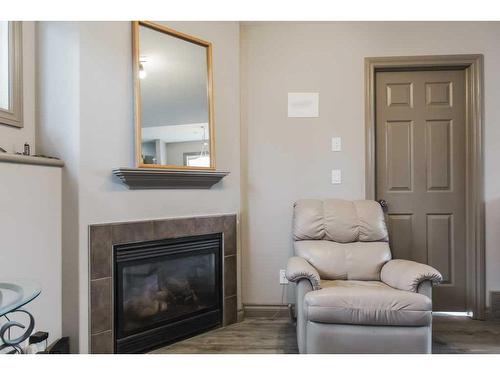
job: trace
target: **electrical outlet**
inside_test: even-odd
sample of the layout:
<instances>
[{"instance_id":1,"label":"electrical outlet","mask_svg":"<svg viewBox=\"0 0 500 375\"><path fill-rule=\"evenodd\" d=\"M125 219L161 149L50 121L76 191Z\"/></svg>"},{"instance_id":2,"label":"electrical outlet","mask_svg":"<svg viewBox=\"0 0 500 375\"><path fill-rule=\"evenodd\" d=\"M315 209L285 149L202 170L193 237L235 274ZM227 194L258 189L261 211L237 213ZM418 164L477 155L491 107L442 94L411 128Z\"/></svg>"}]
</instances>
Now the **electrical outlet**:
<instances>
[{"instance_id":1,"label":"electrical outlet","mask_svg":"<svg viewBox=\"0 0 500 375\"><path fill-rule=\"evenodd\" d=\"M288 284L288 279L286 277L286 270L282 269L279 272L279 281L280 285L283 285Z\"/></svg>"},{"instance_id":2,"label":"electrical outlet","mask_svg":"<svg viewBox=\"0 0 500 375\"><path fill-rule=\"evenodd\" d=\"M334 184L341 184L342 179L341 178L341 170L339 169L333 169L331 173L331 183Z\"/></svg>"},{"instance_id":3,"label":"electrical outlet","mask_svg":"<svg viewBox=\"0 0 500 375\"><path fill-rule=\"evenodd\" d=\"M332 142L331 147L332 151L337 152L341 151L342 148L341 143L341 137L332 137Z\"/></svg>"}]
</instances>

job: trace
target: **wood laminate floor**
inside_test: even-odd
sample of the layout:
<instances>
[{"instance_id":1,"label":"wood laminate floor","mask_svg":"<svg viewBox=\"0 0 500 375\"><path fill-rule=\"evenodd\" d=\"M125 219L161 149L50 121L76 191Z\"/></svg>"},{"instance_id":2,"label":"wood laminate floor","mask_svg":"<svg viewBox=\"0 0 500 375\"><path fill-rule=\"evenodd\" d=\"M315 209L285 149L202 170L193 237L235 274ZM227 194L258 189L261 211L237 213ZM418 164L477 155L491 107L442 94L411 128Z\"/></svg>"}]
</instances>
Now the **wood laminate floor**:
<instances>
[{"instance_id":1,"label":"wood laminate floor","mask_svg":"<svg viewBox=\"0 0 500 375\"><path fill-rule=\"evenodd\" d=\"M286 318L271 319L267 318L247 318L241 322L225 327L217 329L151 352L157 354L267 354L294 354L298 353L295 331L295 326ZM468 353L500 353L500 321L477 321L464 317L448 317L436 316L433 321L433 353L441 354Z\"/></svg>"},{"instance_id":2,"label":"wood laminate floor","mask_svg":"<svg viewBox=\"0 0 500 375\"><path fill-rule=\"evenodd\" d=\"M470 353L483 354L500 354L500 321L483 321L475 320L465 317L451 317L433 316L433 353L440 354L466 354Z\"/></svg>"},{"instance_id":3,"label":"wood laminate floor","mask_svg":"<svg viewBox=\"0 0 500 375\"><path fill-rule=\"evenodd\" d=\"M179 354L183 353L196 354L267 354L298 353L295 330L295 326L286 318L271 319L267 318L249 318L238 323L211 331L157 350L151 352L156 354L171 353Z\"/></svg>"}]
</instances>

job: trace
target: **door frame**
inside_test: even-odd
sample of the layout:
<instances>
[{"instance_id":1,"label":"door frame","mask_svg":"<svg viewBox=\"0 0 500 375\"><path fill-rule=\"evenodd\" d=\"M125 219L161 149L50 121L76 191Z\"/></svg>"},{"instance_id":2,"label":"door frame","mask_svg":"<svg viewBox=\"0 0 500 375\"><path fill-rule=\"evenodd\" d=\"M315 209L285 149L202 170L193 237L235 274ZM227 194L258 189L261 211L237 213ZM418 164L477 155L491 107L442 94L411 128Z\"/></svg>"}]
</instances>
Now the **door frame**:
<instances>
[{"instance_id":1,"label":"door frame","mask_svg":"<svg viewBox=\"0 0 500 375\"><path fill-rule=\"evenodd\" d=\"M376 182L375 123L375 76L378 71L460 69L465 70L466 92L466 263L467 270L466 281L466 307L468 312L472 314L474 319L485 319L485 250L484 211L484 151L483 147L484 129L484 107L483 62L484 58L482 54L465 54L460 55L370 57L365 58L365 148L366 152L365 167L365 193L366 199L375 199Z\"/></svg>"}]
</instances>

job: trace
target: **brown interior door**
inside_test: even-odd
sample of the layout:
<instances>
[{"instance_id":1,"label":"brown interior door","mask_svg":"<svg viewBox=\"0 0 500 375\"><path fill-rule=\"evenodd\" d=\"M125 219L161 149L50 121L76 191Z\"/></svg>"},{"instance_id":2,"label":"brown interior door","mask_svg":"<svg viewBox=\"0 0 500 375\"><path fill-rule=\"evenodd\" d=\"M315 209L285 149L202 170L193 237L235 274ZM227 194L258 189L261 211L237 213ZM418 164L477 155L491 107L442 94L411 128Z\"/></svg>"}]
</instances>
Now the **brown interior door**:
<instances>
[{"instance_id":1,"label":"brown interior door","mask_svg":"<svg viewBox=\"0 0 500 375\"><path fill-rule=\"evenodd\" d=\"M388 201L388 221L391 248L394 258L408 259L432 265L443 274L444 282L433 291L434 311L466 311L465 218L465 172L466 168L465 99L465 70L428 70L424 71L392 71L376 73L376 198Z\"/></svg>"}]
</instances>

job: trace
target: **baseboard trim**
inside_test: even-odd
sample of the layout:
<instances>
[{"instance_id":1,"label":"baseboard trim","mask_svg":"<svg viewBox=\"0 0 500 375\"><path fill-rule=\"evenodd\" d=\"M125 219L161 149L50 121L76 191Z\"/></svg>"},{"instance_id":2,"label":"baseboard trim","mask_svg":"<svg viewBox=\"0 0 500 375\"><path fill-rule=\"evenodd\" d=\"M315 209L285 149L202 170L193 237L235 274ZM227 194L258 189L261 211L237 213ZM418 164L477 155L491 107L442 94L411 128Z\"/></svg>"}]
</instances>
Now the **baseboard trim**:
<instances>
[{"instance_id":1,"label":"baseboard trim","mask_svg":"<svg viewBox=\"0 0 500 375\"><path fill-rule=\"evenodd\" d=\"M244 317L245 313L244 315L244 311L243 309L239 309L237 312L237 322L239 322L243 321Z\"/></svg>"},{"instance_id":2,"label":"baseboard trim","mask_svg":"<svg viewBox=\"0 0 500 375\"><path fill-rule=\"evenodd\" d=\"M278 318L276 317L285 318L290 317L289 309L289 305L271 304L243 304L243 310L244 318ZM294 305L290 304L293 310Z\"/></svg>"},{"instance_id":3,"label":"baseboard trim","mask_svg":"<svg viewBox=\"0 0 500 375\"><path fill-rule=\"evenodd\" d=\"M485 310L485 320L490 321L500 321L500 312L497 311L495 312L492 311L491 307L486 307Z\"/></svg>"},{"instance_id":4,"label":"baseboard trim","mask_svg":"<svg viewBox=\"0 0 500 375\"><path fill-rule=\"evenodd\" d=\"M489 320L500 320L500 291L490 291L490 304L485 310L486 319Z\"/></svg>"}]
</instances>

